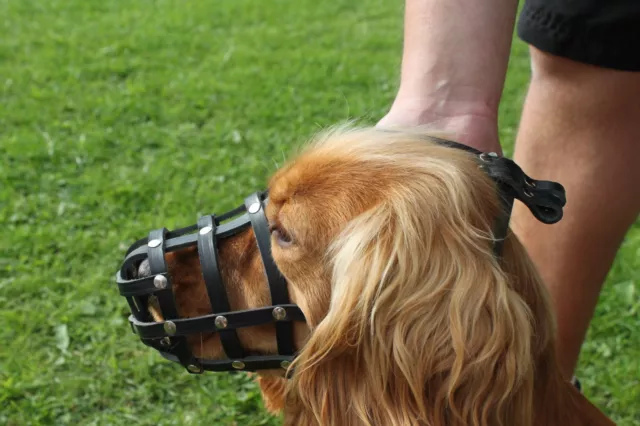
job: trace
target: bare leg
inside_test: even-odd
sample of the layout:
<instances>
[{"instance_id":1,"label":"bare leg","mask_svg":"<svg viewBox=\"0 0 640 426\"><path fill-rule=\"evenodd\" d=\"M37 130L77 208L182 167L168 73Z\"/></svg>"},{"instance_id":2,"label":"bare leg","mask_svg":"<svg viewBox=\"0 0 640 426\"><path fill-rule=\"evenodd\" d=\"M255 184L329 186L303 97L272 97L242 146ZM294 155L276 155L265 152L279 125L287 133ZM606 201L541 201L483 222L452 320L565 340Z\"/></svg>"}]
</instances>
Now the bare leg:
<instances>
[{"instance_id":1,"label":"bare leg","mask_svg":"<svg viewBox=\"0 0 640 426\"><path fill-rule=\"evenodd\" d=\"M533 74L521 121L514 157L515 161L532 177L560 181L567 190L567 204L563 221L551 226L542 224L517 202L512 219L512 226L536 263L551 293L558 320L558 352L560 365L567 379L571 377L576 366L582 344L596 305L600 290L626 232L640 211L640 73L621 72L580 64L531 49Z\"/></svg>"}]
</instances>

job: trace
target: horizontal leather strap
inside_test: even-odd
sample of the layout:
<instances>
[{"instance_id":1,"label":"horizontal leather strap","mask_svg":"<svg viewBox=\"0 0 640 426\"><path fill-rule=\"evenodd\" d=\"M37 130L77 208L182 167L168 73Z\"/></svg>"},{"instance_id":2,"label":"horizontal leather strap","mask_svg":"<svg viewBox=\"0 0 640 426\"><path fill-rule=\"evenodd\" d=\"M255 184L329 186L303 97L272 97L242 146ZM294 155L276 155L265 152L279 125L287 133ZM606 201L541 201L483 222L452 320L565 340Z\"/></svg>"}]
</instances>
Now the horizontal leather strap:
<instances>
[{"instance_id":1,"label":"horizontal leather strap","mask_svg":"<svg viewBox=\"0 0 640 426\"><path fill-rule=\"evenodd\" d=\"M157 288L154 283L155 276L161 275L165 277L168 283L170 282L168 273L157 274L142 278L131 280L123 280L119 271L116 278L116 279L120 294L125 297L130 296L138 296L147 295L161 290L164 288Z\"/></svg>"},{"instance_id":2,"label":"horizontal leather strap","mask_svg":"<svg viewBox=\"0 0 640 426\"><path fill-rule=\"evenodd\" d=\"M248 310L213 314L192 318L182 318L171 320L170 322L175 325L175 332L169 333L165 330L165 324L169 321L159 322L146 322L138 321L132 314L129 318L133 331L142 338L158 338L208 332L215 332L219 330L215 324L215 318L219 316L225 316L227 325L224 330L241 328L277 322L300 321L305 322L304 315L298 306L293 304L271 306ZM273 310L278 307L283 308L286 312L286 317L281 320L276 320L273 315Z\"/></svg>"},{"instance_id":3,"label":"horizontal leather strap","mask_svg":"<svg viewBox=\"0 0 640 426\"><path fill-rule=\"evenodd\" d=\"M197 361L204 371L215 371L219 372L226 371L244 371L255 372L259 370L272 369L283 369L291 363L295 359L295 355L266 355L264 356L250 356L238 359L209 360L207 359L197 358ZM171 361L179 362L178 358L174 355L163 351L159 351L164 358ZM241 362L243 368L236 368L242 366L237 362ZM235 362L236 367L233 366ZM283 367L283 362L285 363Z\"/></svg>"},{"instance_id":4,"label":"horizontal leather strap","mask_svg":"<svg viewBox=\"0 0 640 426\"><path fill-rule=\"evenodd\" d=\"M139 240L130 247L122 264L118 278L118 286L121 282L123 286L128 282L132 282L136 281L123 279L127 274L128 269L133 265L146 259L148 255L147 238ZM216 227L216 238L221 239L234 235L242 231L251 225L250 216L246 213L228 222L222 224ZM165 246L164 250L167 254L181 249L197 245L198 233L193 233L184 235L180 234L171 238L165 238L164 242ZM197 230L197 225L187 227L179 231L186 231ZM169 231L167 235L172 234ZM144 241L144 245L140 243Z\"/></svg>"}]
</instances>

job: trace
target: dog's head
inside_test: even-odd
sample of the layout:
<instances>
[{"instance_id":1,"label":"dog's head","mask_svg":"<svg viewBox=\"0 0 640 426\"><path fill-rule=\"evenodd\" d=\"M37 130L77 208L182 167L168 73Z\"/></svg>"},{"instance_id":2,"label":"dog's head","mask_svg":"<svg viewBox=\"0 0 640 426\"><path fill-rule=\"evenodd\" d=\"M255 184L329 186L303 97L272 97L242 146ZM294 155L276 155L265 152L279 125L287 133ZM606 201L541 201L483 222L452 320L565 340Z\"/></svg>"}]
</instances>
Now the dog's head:
<instances>
[{"instance_id":1,"label":"dog's head","mask_svg":"<svg viewBox=\"0 0 640 426\"><path fill-rule=\"evenodd\" d=\"M287 403L286 417L289 424L364 425L428 424L467 425L499 424L497 420L512 419L512 424L529 425L533 369L542 355L551 357L553 326L546 296L536 271L513 234L506 237L503 259L495 257L493 229L502 210L495 182L478 166L477 158L467 152L442 146L419 132L388 132L371 129L343 129L323 134L273 176L269 183L269 201L265 209L271 232L271 251L275 264L286 279L291 300L303 310L307 322L294 325L295 345L302 350L293 365L294 373L288 381L278 372L265 371L259 379L268 409L279 410ZM270 305L269 289L251 228L219 243L220 269L232 311ZM195 247L166 255L179 315L194 318L211 312ZM244 349L261 354L277 354L273 324L238 330ZM215 359L225 356L217 333L190 336L189 345L196 356ZM163 319L156 305L149 308L157 320Z\"/></svg>"}]
</instances>

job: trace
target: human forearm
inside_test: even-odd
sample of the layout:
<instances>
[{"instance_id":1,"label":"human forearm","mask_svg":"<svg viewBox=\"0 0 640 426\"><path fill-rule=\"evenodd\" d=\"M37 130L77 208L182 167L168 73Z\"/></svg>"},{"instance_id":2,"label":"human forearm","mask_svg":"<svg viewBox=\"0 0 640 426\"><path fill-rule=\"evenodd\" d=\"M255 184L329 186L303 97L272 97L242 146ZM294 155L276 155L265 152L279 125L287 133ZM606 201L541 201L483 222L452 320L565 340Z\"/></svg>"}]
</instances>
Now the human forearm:
<instances>
[{"instance_id":1,"label":"human forearm","mask_svg":"<svg viewBox=\"0 0 640 426\"><path fill-rule=\"evenodd\" d=\"M441 100L481 102L479 107L497 110L505 78L511 44L517 5L517 0L406 0L404 48L399 96L432 102Z\"/></svg>"},{"instance_id":2,"label":"human forearm","mask_svg":"<svg viewBox=\"0 0 640 426\"><path fill-rule=\"evenodd\" d=\"M497 113L507 68L517 7L517 0L406 0L404 42L400 87L393 107L385 122L391 124L409 120L421 124L462 116L497 121Z\"/></svg>"}]
</instances>

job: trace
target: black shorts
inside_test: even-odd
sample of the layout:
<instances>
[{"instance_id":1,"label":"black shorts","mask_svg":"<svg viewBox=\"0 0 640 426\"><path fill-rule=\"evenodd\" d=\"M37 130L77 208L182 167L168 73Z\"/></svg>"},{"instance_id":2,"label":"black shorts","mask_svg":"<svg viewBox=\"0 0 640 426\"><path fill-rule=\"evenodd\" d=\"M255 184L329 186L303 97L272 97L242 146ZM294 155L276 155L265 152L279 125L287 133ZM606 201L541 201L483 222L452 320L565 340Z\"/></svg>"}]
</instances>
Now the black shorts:
<instances>
[{"instance_id":1,"label":"black shorts","mask_svg":"<svg viewBox=\"0 0 640 426\"><path fill-rule=\"evenodd\" d=\"M517 24L517 34L525 42L545 52L576 61L597 66L626 71L640 71L640 0L526 0Z\"/></svg>"}]
</instances>

